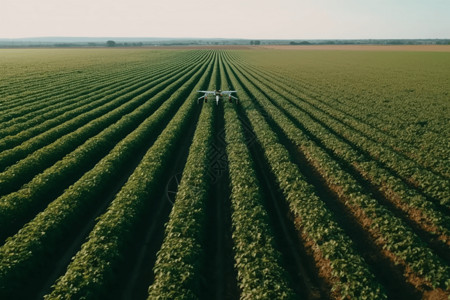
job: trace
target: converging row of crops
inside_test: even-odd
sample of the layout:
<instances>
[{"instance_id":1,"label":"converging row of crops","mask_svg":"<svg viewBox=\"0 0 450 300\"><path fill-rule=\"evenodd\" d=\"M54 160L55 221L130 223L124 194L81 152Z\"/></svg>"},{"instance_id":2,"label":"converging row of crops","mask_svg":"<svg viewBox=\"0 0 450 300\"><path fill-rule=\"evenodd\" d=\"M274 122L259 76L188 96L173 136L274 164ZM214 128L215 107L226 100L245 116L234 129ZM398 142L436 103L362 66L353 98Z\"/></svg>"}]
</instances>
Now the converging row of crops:
<instances>
[{"instance_id":1,"label":"converging row of crops","mask_svg":"<svg viewBox=\"0 0 450 300\"><path fill-rule=\"evenodd\" d=\"M255 49L58 49L0 50L0 121L0 299L404 299L445 299L450 296L450 135L449 126L450 54L435 52L322 51ZM239 100L199 103L197 90L236 90Z\"/></svg>"}]
</instances>

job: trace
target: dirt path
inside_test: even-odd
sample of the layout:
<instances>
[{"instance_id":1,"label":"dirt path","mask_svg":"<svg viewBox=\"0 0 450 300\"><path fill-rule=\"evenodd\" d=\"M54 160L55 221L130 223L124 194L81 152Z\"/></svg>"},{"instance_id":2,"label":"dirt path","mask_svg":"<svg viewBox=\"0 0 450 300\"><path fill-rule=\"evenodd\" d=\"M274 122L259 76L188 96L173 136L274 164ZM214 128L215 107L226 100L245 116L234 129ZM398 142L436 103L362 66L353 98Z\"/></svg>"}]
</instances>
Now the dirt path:
<instances>
[{"instance_id":1,"label":"dirt path","mask_svg":"<svg viewBox=\"0 0 450 300\"><path fill-rule=\"evenodd\" d=\"M221 103L214 109L215 119L215 126L216 130L210 155L211 161L209 170L211 189L210 197L207 207L207 233L205 243L205 290L204 299L238 299L237 276L234 270L234 264L232 250L231 225L231 221L228 161L226 153L226 149L224 126L224 118L223 105L226 103ZM207 103L207 105L216 105Z\"/></svg>"},{"instance_id":2,"label":"dirt path","mask_svg":"<svg viewBox=\"0 0 450 300\"><path fill-rule=\"evenodd\" d=\"M107 208L133 171L141 159L136 157L136 161L131 162L115 184L113 188L106 193L101 201L101 205L91 214L85 217L86 222L81 229L74 235L67 234L70 239L67 243L60 248L65 250L58 251L60 254L59 259L54 261L54 267L50 268L52 271L46 278L46 280L41 289L36 299L42 299L44 295L45 295L51 291L51 287L60 276L64 275L72 257L77 253L94 227L97 221L96 219L105 212Z\"/></svg>"},{"instance_id":3,"label":"dirt path","mask_svg":"<svg viewBox=\"0 0 450 300\"><path fill-rule=\"evenodd\" d=\"M85 216L81 230L75 233L66 235L66 241L57 253L58 259L53 261L53 267L49 267L52 271L46 278L45 282L40 289L37 299L42 299L43 296L51 291L51 287L60 276L63 276L72 258L79 250L94 227L97 221L96 219L105 212L110 203L112 202L115 196L126 182L137 166L148 149L153 143L155 139L149 139L148 144L144 146L140 152L135 155L133 160L129 162L116 179L110 186L112 187L106 192L98 202L101 203L95 211Z\"/></svg>"},{"instance_id":4,"label":"dirt path","mask_svg":"<svg viewBox=\"0 0 450 300\"><path fill-rule=\"evenodd\" d=\"M289 273L292 285L292 289L303 299L320 299L325 297L326 293L326 288L325 284L321 282L314 270L313 260L308 256L298 237L294 224L289 219L289 208L280 190L276 188L277 184L274 175L268 171L270 167L263 154L263 150L258 143L249 122L242 111L238 108L239 118L242 124L250 152L254 160L254 164L258 180L264 196L265 204L276 239L277 249L282 254L284 267Z\"/></svg>"},{"instance_id":5,"label":"dirt path","mask_svg":"<svg viewBox=\"0 0 450 300\"><path fill-rule=\"evenodd\" d=\"M334 216L339 225L352 240L357 251L366 261L379 282L385 287L388 295L394 299L418 299L418 296L413 287L406 283L396 268L384 257L380 253L371 236L360 225L354 218L339 198L327 184L321 175L307 158L301 150L296 147L273 121L268 120L274 132L276 132L281 142L289 152L294 162L298 165L300 170L307 179L309 184L313 185L318 196L334 214Z\"/></svg>"},{"instance_id":6,"label":"dirt path","mask_svg":"<svg viewBox=\"0 0 450 300\"><path fill-rule=\"evenodd\" d=\"M37 299L42 299L43 296L51 291L51 287L59 277L64 274L73 256L77 253L95 225L98 217L105 212L108 206L125 183L140 162L142 158L154 142L155 138L149 138L148 143L134 157L132 161L129 161L126 167L110 185L111 187L102 197L99 203L101 203L95 211L85 216L82 227L76 233L68 234L66 240L61 247L56 253L55 257L58 257L47 268L52 271L43 275L41 281L36 282L36 290L30 291L30 295L38 295ZM132 274L127 273L127 280L119 282L124 282L132 286L137 285L133 281L139 282L143 276L134 273L145 273L141 270L148 264L152 276L152 269L154 258L147 264L148 257L156 254L159 247L155 247L155 240L162 240L164 231L163 226L167 217L170 212L170 204L162 190L158 193L162 195L157 203L162 205L154 205L155 209L150 209L152 214L156 209L160 214L155 214L159 218L152 218L152 215L144 217L145 221L140 228L147 229L140 232L136 233L140 238L134 240L140 242L139 246L133 245L129 248L135 250L134 257L142 263L140 270L136 267L131 271L131 263L127 262L127 268ZM189 131L184 136L179 149L183 149L186 151L179 151L174 164L167 170L166 174L167 180L178 170L183 168L187 157L187 150L191 142L194 130L189 127ZM120 298L121 293L113 289L115 292L113 297ZM121 291L128 291L125 285L119 285ZM148 254L137 253L137 248L141 249ZM147 245L151 243L152 249L147 251ZM198 111L194 119L198 119ZM146 293L148 286L148 281L145 288Z\"/></svg>"},{"instance_id":7,"label":"dirt path","mask_svg":"<svg viewBox=\"0 0 450 300\"><path fill-rule=\"evenodd\" d=\"M194 134L196 126L187 126L182 140L178 142L176 149L179 149L176 156L172 161L172 163L165 171L161 182L165 182L155 194L157 201L153 203L151 208L143 219L140 229L135 236L125 259L126 263L121 271L113 290L108 297L111 299L146 299L148 296L148 289L154 279L153 268L156 259L156 255L162 244L165 230L164 226L168 219L173 203L178 186L179 181L186 162ZM192 119L192 124L196 124L201 110L200 107L195 111L195 115Z\"/></svg>"}]
</instances>

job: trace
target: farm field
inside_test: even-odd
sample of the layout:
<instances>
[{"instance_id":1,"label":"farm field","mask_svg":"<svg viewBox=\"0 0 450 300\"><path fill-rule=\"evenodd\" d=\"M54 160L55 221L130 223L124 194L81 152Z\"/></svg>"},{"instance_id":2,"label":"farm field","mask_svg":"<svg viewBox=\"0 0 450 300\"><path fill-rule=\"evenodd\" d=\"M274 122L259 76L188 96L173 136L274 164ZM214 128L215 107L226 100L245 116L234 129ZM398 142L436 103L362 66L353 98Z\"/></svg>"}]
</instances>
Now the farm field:
<instances>
[{"instance_id":1,"label":"farm field","mask_svg":"<svg viewBox=\"0 0 450 300\"><path fill-rule=\"evenodd\" d=\"M0 248L0 299L448 299L450 290L450 51L353 50L349 49L289 50L273 48L215 49L0 49ZM198 90L220 90L237 90L238 103L198 103Z\"/></svg>"}]
</instances>

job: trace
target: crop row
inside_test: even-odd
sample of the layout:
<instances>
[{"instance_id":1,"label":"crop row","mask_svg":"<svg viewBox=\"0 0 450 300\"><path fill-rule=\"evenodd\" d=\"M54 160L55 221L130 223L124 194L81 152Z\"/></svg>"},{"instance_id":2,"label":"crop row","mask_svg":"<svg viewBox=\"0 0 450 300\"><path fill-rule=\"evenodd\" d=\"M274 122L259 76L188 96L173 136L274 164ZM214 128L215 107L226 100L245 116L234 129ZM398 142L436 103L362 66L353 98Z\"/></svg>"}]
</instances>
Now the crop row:
<instances>
[{"instance_id":1,"label":"crop row","mask_svg":"<svg viewBox=\"0 0 450 300\"><path fill-rule=\"evenodd\" d=\"M8 121L1 124L2 128L0 131L2 149L3 151L7 145L10 149L18 144L8 145L9 144L14 143L14 135L18 133L22 134L22 130L29 130L35 126L41 126L46 120L50 127L54 124L48 122L53 120L54 117L58 118L65 117L65 115L61 116L67 112L67 119L74 117L69 113L88 104L90 109L91 109L97 106L96 101L105 96L107 91L115 92L133 82L132 78L126 81L126 77L121 78L121 84L117 85L118 82L109 82L101 87L94 87L94 89L86 94L80 93L82 95L67 95L63 97L59 96L58 107L52 107L48 110L33 110L32 112L19 116L21 112L18 112L18 116ZM70 101L64 101L65 97L70 97ZM40 133L40 131L35 131L34 135Z\"/></svg>"},{"instance_id":2,"label":"crop row","mask_svg":"<svg viewBox=\"0 0 450 300\"><path fill-rule=\"evenodd\" d=\"M392 126L385 122L378 125L369 123L367 116L371 114L361 110L361 107L350 107L346 101L344 106L338 102L331 103L327 104L323 99L324 95L317 95L317 93L309 92L306 95L304 91L299 92L297 87L296 92L298 96L330 116L338 119L344 124L358 131L379 144L383 144L383 147L389 147L389 150L395 152L397 156L404 156L415 163L420 165L420 168L426 169L443 177L449 178L450 174L448 169L446 170L441 160L445 158L445 154L438 151L431 152L424 149L424 145L420 146L410 141L406 141L401 138L404 134L405 130L391 128L388 130L387 128ZM432 139L431 145L437 145L438 140ZM292 83L286 82L284 83L295 89Z\"/></svg>"},{"instance_id":3,"label":"crop row","mask_svg":"<svg viewBox=\"0 0 450 300\"><path fill-rule=\"evenodd\" d=\"M225 114L227 149L229 154L232 208L233 212L232 220L235 261L242 299L277 298L292 298L293 294L288 285L285 272L280 265L280 255L274 248L274 239L268 225L268 217L262 204L262 199L245 140L236 112L231 106L225 106ZM201 257L203 253L201 242L204 234L205 204L208 188L207 178L208 160L208 151L212 138L212 119L210 106L204 106L179 188L166 230L166 236L155 266L155 281L149 289L151 299L172 299L180 297L197 298L201 296L199 275L203 262ZM224 77L221 65L220 66L222 80ZM221 86L228 86L224 79Z\"/></svg>"},{"instance_id":4,"label":"crop row","mask_svg":"<svg viewBox=\"0 0 450 300\"><path fill-rule=\"evenodd\" d=\"M286 270L282 266L282 260L281 255L276 248L274 234L269 225L270 221L263 201L262 192L254 170L253 162L247 146L243 130L234 105L225 105L224 111L225 115L225 138L227 145L227 150L230 175L232 220L232 229L233 247L241 299L293 299L295 295L290 285ZM222 65L221 67L222 86L229 86Z\"/></svg>"},{"instance_id":5,"label":"crop row","mask_svg":"<svg viewBox=\"0 0 450 300\"><path fill-rule=\"evenodd\" d=\"M5 229L3 233L11 232L10 227L15 228L17 223L27 218L28 215L32 215L35 207L42 206L42 202L55 188L55 186L64 186L68 178L75 180L88 168L94 164L114 147L117 143L134 129L164 101L178 88L181 83L186 81L196 71L195 69L183 75L178 81L165 86L165 89L154 96L134 111L121 117L115 124L107 128L97 135L89 139L83 144L50 167L43 172L39 174L17 191L4 196L0 200L0 226ZM175 107L172 103L171 111Z\"/></svg>"},{"instance_id":6,"label":"crop row","mask_svg":"<svg viewBox=\"0 0 450 300\"><path fill-rule=\"evenodd\" d=\"M322 116L313 117L301 109L296 104L294 93L288 93L289 89L273 80L269 81L262 76L253 73L251 76L256 85L265 93L273 99L277 99L276 103L281 107L286 114L290 115L306 129L311 134L317 137L320 142L341 159L344 161L352 161L347 164L346 168L353 169L378 187L385 197L406 213L413 222L419 227L440 239L443 244L450 244L449 218L439 211L439 208L431 202L425 197L410 188L398 178L393 176L376 162L367 157L337 137L334 131L324 125L326 117ZM339 128L338 133L345 129Z\"/></svg>"},{"instance_id":7,"label":"crop row","mask_svg":"<svg viewBox=\"0 0 450 300\"><path fill-rule=\"evenodd\" d=\"M83 125L101 116L106 120L108 120L108 116L104 117L107 113L112 114L113 109L118 108L122 105L129 110L133 108L132 103L136 106L140 104L143 101L128 101L146 91L153 86L152 82L129 91L125 94L123 94L119 91L112 95L108 96L110 100L107 104L97 108L70 120L45 132L41 135L35 137L27 141L21 145L12 149L5 151L0 154L0 168L3 169L7 166L21 159L36 149L42 149L43 145L49 144L47 141L51 142L63 135L69 133L73 134L74 129L78 129ZM118 117L121 114L114 114Z\"/></svg>"},{"instance_id":8,"label":"crop row","mask_svg":"<svg viewBox=\"0 0 450 300\"><path fill-rule=\"evenodd\" d=\"M386 129L388 125L386 121L378 125L367 123L369 119L365 110L361 110L361 105L359 102L355 107L351 107L354 101L335 101L331 103L327 98L342 98L342 94L335 95L328 94L322 90L318 91L310 91L311 87L305 84L299 87L299 82L295 79L295 74L289 72L290 76L281 76L286 79L283 83L284 88L289 90L295 93L297 97L302 99L304 105L309 105L313 110L327 115L330 121L338 121L348 127L346 137L350 140L354 139L354 143L361 141L360 147L364 149L368 148L375 156L379 158L405 178L412 186L416 185L437 199L448 199L449 196L448 185L444 184L449 175L447 170L443 169L442 159L446 158L445 154L441 151L434 151L432 155L422 148L427 145L421 145L422 150L418 148L415 143L403 141L401 137L405 135L405 130ZM281 75L272 73L269 80L278 80ZM441 143L442 138L438 139L433 138L429 144L434 144ZM435 190L437 186L439 189Z\"/></svg>"},{"instance_id":9,"label":"crop row","mask_svg":"<svg viewBox=\"0 0 450 300\"><path fill-rule=\"evenodd\" d=\"M69 104L77 103L73 98L84 97L91 95L95 95L107 87L113 87L118 84L122 86L127 78L134 82L138 80L144 81L150 77L160 76L161 71L167 72L169 69L173 69L181 65L188 65L196 62L200 57L196 56L188 57L184 60L176 60L166 65L162 65L158 67L134 69L129 70L125 68L119 72L106 73L103 77L97 81L89 82L88 86L83 88L84 82L78 83L72 81L73 77L69 79L65 78L65 83L62 87L49 85L51 89L47 92L34 96L32 102L21 104L22 100L17 100L13 103L19 105L8 110L3 110L0 119L2 122L2 127L11 125L17 123L22 123L34 117L43 115L45 113L50 113ZM37 81L43 86L47 86L45 79ZM66 85L72 87L70 91L65 90ZM67 80L70 80L71 85L67 85ZM84 78L84 81L90 81L89 78Z\"/></svg>"},{"instance_id":10,"label":"crop row","mask_svg":"<svg viewBox=\"0 0 450 300\"><path fill-rule=\"evenodd\" d=\"M436 155L429 159L421 152L418 163L413 158L422 150L421 145L408 152L408 138L395 145L396 134L384 129L382 122L392 117L367 117L365 110L357 111L366 100L336 82L326 83L327 74L306 69L300 73L296 60L285 66L255 59L243 51L195 51L151 53L143 51L128 61L115 61L115 51L104 52L112 56L105 69L87 64L83 76L68 65L62 66L61 77L53 73L47 80L36 67L30 70L39 81L25 80L14 97L7 96L8 115L0 116L0 164L0 298L28 298L38 290L48 292L44 299L75 298L109 298L117 285L148 285L148 299L206 298L205 283L215 285L215 274L220 272L221 286L242 299L293 299L301 292L295 279L303 280L303 275L310 272L324 298L383 299L397 295L405 287L405 295L447 297L450 289L450 268L446 251L450 245L449 190L445 168L435 169ZM238 90L239 105L224 103L224 137L229 187L224 191L210 182L211 155L218 123L222 123L221 107L197 103L197 89L216 89L218 84ZM142 269L149 270L154 261L135 259L135 251L154 257L148 247L139 248L143 235L155 251L160 245L160 230L144 226L148 222L162 224L167 216L162 190L172 166L179 166L180 157L187 160L154 266L154 276L139 284ZM286 220L302 245L293 247L289 238L274 236ZM0 96L13 89L27 75L10 70L11 84L2 82ZM286 261L294 248L305 252L300 259L307 270ZM268 189L276 190L275 218L264 194ZM234 260L234 271L222 269L224 256ZM339 71L340 64L327 59L329 70ZM259 144L250 149L249 135ZM384 93L373 90L372 101ZM367 64L361 70L376 74ZM341 76L351 79L353 75L344 72ZM253 52L255 57L264 56L263 52ZM92 77L90 85L81 81ZM227 247L215 253L225 242ZM71 86L64 81L72 77ZM216 219L208 213L217 212Z\"/></svg>"},{"instance_id":11,"label":"crop row","mask_svg":"<svg viewBox=\"0 0 450 300\"><path fill-rule=\"evenodd\" d=\"M258 95L256 90L240 76L236 76L235 71L229 68L235 67L226 59L227 72L234 87L239 90L243 105L243 109L249 119L270 166L295 218L297 226L306 244L312 252L318 266L319 272L331 287L332 294L336 297L346 297L364 299L377 299L386 297L381 287L369 269L362 257L357 254L351 241L335 221L332 214L316 194L313 187L308 183L295 164L290 161L289 152L279 143L276 135L258 111L247 92L251 90L253 95Z\"/></svg>"},{"instance_id":12,"label":"crop row","mask_svg":"<svg viewBox=\"0 0 450 300\"><path fill-rule=\"evenodd\" d=\"M36 117L23 122L20 122L14 125L10 125L3 130L0 130L0 136L4 136L0 141L0 151L13 148L28 139L36 136L69 120L110 102L116 98L118 93L125 94L150 83L155 85L176 74L180 66L176 66L172 69L167 70L167 75L155 73L157 74L146 80L142 78L138 79L122 80L121 85L109 86L104 89L97 90L96 92L85 96L77 97L69 102L72 102L57 109L53 109L45 113L40 112L36 113Z\"/></svg>"},{"instance_id":13,"label":"crop row","mask_svg":"<svg viewBox=\"0 0 450 300\"><path fill-rule=\"evenodd\" d=\"M149 299L158 299L201 298L201 272L206 262L204 258L203 244L206 228L206 203L208 199L210 189L208 171L210 160L209 156L214 130L213 105L203 105L192 143L189 149L189 153L168 222L165 228L165 236L161 247L157 254L154 270L155 280L149 288ZM215 78L217 69L215 64L211 78Z\"/></svg>"},{"instance_id":14,"label":"crop row","mask_svg":"<svg viewBox=\"0 0 450 300\"><path fill-rule=\"evenodd\" d=\"M376 160L387 168L392 170L402 178L409 185L414 187L425 193L429 198L438 200L441 205L450 208L450 188L448 184L448 180L440 176L433 173L417 163L413 158L407 158L386 146L380 143L375 139L370 136L366 136L355 130L352 129L341 122L339 117L329 117L312 112L312 115L320 118L322 122L339 133L351 143L369 155L371 159Z\"/></svg>"},{"instance_id":15,"label":"crop row","mask_svg":"<svg viewBox=\"0 0 450 300\"><path fill-rule=\"evenodd\" d=\"M121 73L113 77L107 77L97 85L91 84L89 88L83 89L77 88L76 93L73 94L58 90L56 95L52 97L45 94L29 105L24 105L14 109L12 113L7 114L4 118L12 118L10 121L2 123L2 127L9 127L18 123L24 126L29 122L33 122L34 119L38 119L43 120L43 117L48 116L50 118L57 115L59 110L65 107L72 107L73 105L80 104L80 100L86 98L90 99L105 91L114 92L115 88L126 87L138 83L142 86L151 80L160 77L164 74L186 65L195 64L199 59L197 56L197 60L192 59L172 64L164 67L147 69L140 72L134 72L130 71ZM10 130L5 133L11 134L10 128L4 128ZM46 84L44 82L40 84Z\"/></svg>"},{"instance_id":16,"label":"crop row","mask_svg":"<svg viewBox=\"0 0 450 300\"><path fill-rule=\"evenodd\" d=\"M156 111L149 117L134 131L115 146L113 150L54 201L42 212L37 215L32 221L27 224L15 235L7 239L6 243L0 248L0 295L7 295L26 285L27 281L33 273L37 272L48 263L51 256L61 243L68 231L74 230L80 226L80 218L88 212L100 205L101 196L128 163L148 142L149 136L152 137L163 120L168 118L171 108L183 101L189 87L193 87L207 66L199 66L198 71L185 83L185 87L176 92ZM144 173L144 178L150 178L143 168L144 163L141 163L141 167L135 170L134 180L128 183L129 188L141 182ZM138 190L125 192L124 188L120 196L115 199L122 199L130 193L136 196L138 192L146 194L146 191ZM155 148L157 144L162 144L165 139L160 137L154 145L152 152L159 150L161 155L167 153L159 147ZM133 222L132 214L121 217ZM143 161L147 163L152 163L148 156ZM140 198L140 204L146 203L147 199ZM168 144L174 140L168 139L167 132L165 136ZM112 212L112 207L119 208L113 203L108 211ZM108 246L99 242L98 247ZM109 251L116 251L116 248L109 248ZM115 239L112 234L108 238ZM158 160L153 164L160 164Z\"/></svg>"},{"instance_id":17,"label":"crop row","mask_svg":"<svg viewBox=\"0 0 450 300\"><path fill-rule=\"evenodd\" d=\"M257 100L286 134L306 155L326 181L339 195L353 215L370 235L380 248L380 251L393 260L393 264L404 266L404 278L421 291L425 285L429 288L448 288L449 269L444 262L435 255L411 229L364 191L355 179L342 168L340 164L319 147L298 128L278 109L242 74L239 78L245 86L252 91ZM276 94L270 97L279 104L283 103ZM233 65L237 70L239 68Z\"/></svg>"},{"instance_id":18,"label":"crop row","mask_svg":"<svg viewBox=\"0 0 450 300\"><path fill-rule=\"evenodd\" d=\"M14 119L13 121L17 120L20 124L6 124L9 126L0 132L2 136L12 135L16 132L23 131L16 136L5 137L2 141L2 145L12 148L11 143L29 136L31 131L34 134L41 132L46 128L50 128L51 126L55 126L65 120L69 120L73 113L81 114L87 108L91 109L113 100L119 95L128 93L140 87L147 86L153 79L153 84L160 82L165 75L170 76L171 71L176 72L181 67L189 65L187 64L180 64L160 70L156 70L150 78L139 76L139 74L132 74L138 77L130 80L126 81L126 77L121 79L121 84L105 90L97 90L90 94L74 98L69 96L67 102L65 97L59 98L58 107L54 107L38 110L19 118ZM192 60L191 65L197 63ZM72 113L68 113L70 109Z\"/></svg>"},{"instance_id":19,"label":"crop row","mask_svg":"<svg viewBox=\"0 0 450 300\"><path fill-rule=\"evenodd\" d=\"M30 119L31 117L40 115L44 112L49 112L65 106L71 103L75 103L74 98L82 97L108 88L120 82L121 79L130 78L131 73L129 74L124 72L117 76L113 77L112 75L90 83L90 88L83 89L81 84L76 82L71 81L70 90L59 88L52 86L53 90L47 91L33 96L31 101L25 97L12 103L16 105L8 109L6 105L4 110L2 112L0 119L2 127L6 128L14 124L21 123ZM40 85L47 87L48 83L44 80L39 82ZM137 75L144 75L143 71L142 73Z\"/></svg>"},{"instance_id":20,"label":"crop row","mask_svg":"<svg viewBox=\"0 0 450 300\"><path fill-rule=\"evenodd\" d=\"M269 73L276 79L283 78L284 83L296 91L296 95L304 101L329 107L333 111L347 116L339 120L348 124L358 124L358 128L376 138L381 143L406 156L431 170L449 178L450 172L448 165L441 162L449 157L449 151L446 142L442 137L449 134L445 122L444 113L440 108L446 99L443 81L447 76L438 72L447 72L446 61L441 61L440 66L426 63L440 58L429 53L416 54L414 62L406 60L399 54L395 54L399 59L386 64L386 59L395 53L358 54L359 58L364 57L364 60L354 60L355 56L335 52L330 55L315 53L310 55L321 57L308 62L308 55L301 55L306 59L301 61L295 59L300 53L275 57L271 54L259 65L258 73ZM248 63L245 67L253 67ZM332 56L334 61L328 61ZM271 66L265 62L272 62ZM401 72L408 68L408 72ZM287 65L276 65L282 63ZM374 59L379 61L374 63Z\"/></svg>"},{"instance_id":21,"label":"crop row","mask_svg":"<svg viewBox=\"0 0 450 300\"><path fill-rule=\"evenodd\" d=\"M16 118L21 117L27 114L34 113L41 110L45 110L47 107L51 109L61 107L66 100L71 100L72 98L82 96L96 91L95 88L99 89L107 87L113 81L120 82L115 80L123 76L131 77L132 71L127 72L122 71L118 74L108 73L97 79L90 78L86 75L77 80L73 76L69 79L64 75L60 84L56 84L48 81L46 77L38 80L34 79L34 85L23 83L14 85L17 88L26 87L28 92L24 93L20 93L16 90L9 93L15 95L18 98L13 101L5 101L5 108L2 112L0 118L2 125L7 121L12 121ZM146 74L144 69L136 74ZM67 85L67 80L70 80L71 84Z\"/></svg>"},{"instance_id":22,"label":"crop row","mask_svg":"<svg viewBox=\"0 0 450 300\"><path fill-rule=\"evenodd\" d=\"M197 102L191 100L196 93L193 89L202 87L211 73L206 70L205 65L175 94L187 99L149 150L145 155L129 179L116 196L106 212L101 216L89 236L88 240L74 257L65 274L55 284L51 293L44 298L51 299L62 297L76 298L93 297L98 297L104 294L114 278L113 270L119 266L124 253L142 216L156 196L152 192L157 189L164 171L165 162L170 161L177 151L176 147L183 134L184 130L191 120ZM208 68L211 69L212 61L208 61Z\"/></svg>"},{"instance_id":23,"label":"crop row","mask_svg":"<svg viewBox=\"0 0 450 300\"><path fill-rule=\"evenodd\" d=\"M8 97L15 96L14 101L4 101L5 109L2 113L12 112L14 107L24 108L30 105L38 105L52 97L59 98L62 94L67 96L72 93L74 97L78 93L82 94L90 89L92 85L120 77L124 74L138 74L148 72L148 66L150 62L152 67L160 68L165 66L167 62L150 61L143 64L128 64L119 68L114 64L107 65L103 64L101 68L94 68L90 66L79 72L75 69L81 64L76 63L76 66L66 66L73 70L66 73L59 74L58 70L54 70L51 65L47 72L42 72L42 66L37 65L36 69L45 74L45 76L37 79L27 71L25 78L18 79L17 83L13 84L13 82L8 81L13 90L8 92ZM168 62L178 62L182 60L176 58ZM68 77L71 83L67 85ZM187 61L189 55L185 55ZM20 69L20 65L15 67ZM51 77L56 74L56 78ZM190 55L192 58L196 55ZM61 68L61 65L55 67ZM5 88L6 93L9 90Z\"/></svg>"},{"instance_id":24,"label":"crop row","mask_svg":"<svg viewBox=\"0 0 450 300\"><path fill-rule=\"evenodd\" d=\"M40 170L44 169L63 157L69 152L73 150L87 139L94 136L100 132L106 127L118 121L121 117L146 103L148 99L168 86L169 92L173 92L182 85L182 81L176 81L182 76L189 76L182 72L162 82L156 81L154 86L151 84L135 90L129 93L119 97L101 108L94 110L52 129L42 136L39 136L10 151L6 151L0 154L2 164L10 163L37 148L38 150L24 159L13 165L0 174L0 189L4 193L10 192L19 187ZM69 131L69 133L58 139L54 142L44 147L38 148L42 144L47 144L47 138L52 140L54 134L60 136L60 131L64 132ZM77 128L76 126L84 123L88 124ZM193 72L190 68L184 72ZM164 100L159 100L159 103Z\"/></svg>"},{"instance_id":25,"label":"crop row","mask_svg":"<svg viewBox=\"0 0 450 300\"><path fill-rule=\"evenodd\" d=\"M81 94L88 89L89 89L88 84L95 85L101 84L105 79L109 82L108 78L114 78L113 75L117 76L118 74L107 73L109 75L98 78L80 78L76 79L72 77L71 81L74 85L67 85L67 76L61 76L61 81L56 83L46 78L37 79L33 77L33 82L9 83L10 86L16 89L4 89L2 97L4 101L4 109L0 115L0 120L3 121L19 115L15 113L15 109L24 109L31 106L36 105L41 101L46 101L52 98L59 97L63 94L66 95L74 95ZM31 74L27 75L32 78Z\"/></svg>"}]
</instances>

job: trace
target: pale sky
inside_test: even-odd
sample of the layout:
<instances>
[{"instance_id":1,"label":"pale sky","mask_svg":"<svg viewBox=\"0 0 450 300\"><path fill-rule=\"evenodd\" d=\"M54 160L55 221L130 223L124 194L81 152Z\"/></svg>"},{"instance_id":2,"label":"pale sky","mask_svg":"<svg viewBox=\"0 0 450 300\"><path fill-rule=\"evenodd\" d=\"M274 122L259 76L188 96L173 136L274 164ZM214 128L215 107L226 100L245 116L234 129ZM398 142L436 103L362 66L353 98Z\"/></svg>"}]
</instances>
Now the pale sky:
<instances>
[{"instance_id":1,"label":"pale sky","mask_svg":"<svg viewBox=\"0 0 450 300\"><path fill-rule=\"evenodd\" d=\"M279 39L359 39L408 38L450 38L450 0L264 0L0 0L0 38L65 36L74 37L181 37Z\"/></svg>"}]
</instances>

